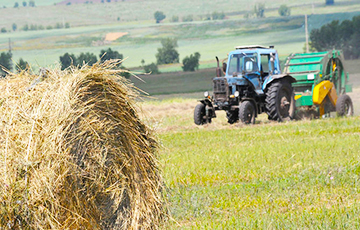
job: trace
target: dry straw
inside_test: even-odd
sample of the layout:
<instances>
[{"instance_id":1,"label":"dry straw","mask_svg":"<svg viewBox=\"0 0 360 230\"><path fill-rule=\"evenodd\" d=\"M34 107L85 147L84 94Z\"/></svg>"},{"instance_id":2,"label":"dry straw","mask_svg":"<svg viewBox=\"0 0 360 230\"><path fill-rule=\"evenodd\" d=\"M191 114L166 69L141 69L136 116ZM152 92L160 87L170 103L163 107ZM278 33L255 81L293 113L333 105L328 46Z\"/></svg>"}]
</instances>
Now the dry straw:
<instances>
[{"instance_id":1,"label":"dry straw","mask_svg":"<svg viewBox=\"0 0 360 230\"><path fill-rule=\"evenodd\" d=\"M74 68L63 71L50 70L41 78L23 73L0 80L0 111L1 117L0 152L0 229L158 229L160 224L162 213L162 182L157 164L155 151L157 144L150 131L138 118L133 99L137 96L132 86L124 79L118 76L118 71L113 70L117 62L109 62L79 69Z\"/></svg>"}]
</instances>

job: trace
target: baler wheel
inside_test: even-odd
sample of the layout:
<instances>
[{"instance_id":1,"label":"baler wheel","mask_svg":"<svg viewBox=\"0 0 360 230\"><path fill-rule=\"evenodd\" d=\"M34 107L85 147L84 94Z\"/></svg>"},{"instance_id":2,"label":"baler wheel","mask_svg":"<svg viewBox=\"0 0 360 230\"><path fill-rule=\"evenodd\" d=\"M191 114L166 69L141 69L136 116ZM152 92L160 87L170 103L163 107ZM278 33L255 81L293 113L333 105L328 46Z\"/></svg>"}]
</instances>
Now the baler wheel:
<instances>
[{"instance_id":1,"label":"baler wheel","mask_svg":"<svg viewBox=\"0 0 360 230\"><path fill-rule=\"evenodd\" d=\"M239 111L239 119L245 124L254 124L255 122L255 108L251 101L243 101L240 106Z\"/></svg>"},{"instance_id":2,"label":"baler wheel","mask_svg":"<svg viewBox=\"0 0 360 230\"><path fill-rule=\"evenodd\" d=\"M352 101L350 97L348 95L344 94L337 99L336 106L336 111L338 116L352 116L354 112Z\"/></svg>"},{"instance_id":3,"label":"baler wheel","mask_svg":"<svg viewBox=\"0 0 360 230\"><path fill-rule=\"evenodd\" d=\"M295 110L295 106L294 93L293 86L292 88L291 83L284 79L283 79L272 82L268 89L266 93L266 111L268 115L269 120L276 120L280 122L283 121L289 120L294 118Z\"/></svg>"},{"instance_id":4,"label":"baler wheel","mask_svg":"<svg viewBox=\"0 0 360 230\"><path fill-rule=\"evenodd\" d=\"M196 106L194 112L194 123L197 125L202 125L207 123L211 123L211 119L210 117L207 121L206 116L206 114L205 105L201 103Z\"/></svg>"}]
</instances>

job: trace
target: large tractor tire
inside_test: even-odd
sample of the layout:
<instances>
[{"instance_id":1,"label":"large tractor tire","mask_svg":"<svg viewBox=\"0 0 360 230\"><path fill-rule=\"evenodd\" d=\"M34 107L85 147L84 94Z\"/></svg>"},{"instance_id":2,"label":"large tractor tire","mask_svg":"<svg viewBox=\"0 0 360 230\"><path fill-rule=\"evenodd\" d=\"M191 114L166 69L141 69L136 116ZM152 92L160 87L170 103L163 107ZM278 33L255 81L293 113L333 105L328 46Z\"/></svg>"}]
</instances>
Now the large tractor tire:
<instances>
[{"instance_id":1,"label":"large tractor tire","mask_svg":"<svg viewBox=\"0 0 360 230\"><path fill-rule=\"evenodd\" d=\"M354 112L352 101L350 97L348 95L344 94L337 99L336 106L336 111L338 116L352 116Z\"/></svg>"},{"instance_id":2,"label":"large tractor tire","mask_svg":"<svg viewBox=\"0 0 360 230\"><path fill-rule=\"evenodd\" d=\"M290 82L284 79L280 79L271 83L266 93L266 111L268 115L269 120L275 120L280 122L290 120L294 118L295 112L295 106L294 91L292 87Z\"/></svg>"},{"instance_id":3,"label":"large tractor tire","mask_svg":"<svg viewBox=\"0 0 360 230\"><path fill-rule=\"evenodd\" d=\"M206 119L206 114L205 105L201 103L196 106L194 112L194 123L197 125L202 125L207 123L211 123L211 118Z\"/></svg>"},{"instance_id":4,"label":"large tractor tire","mask_svg":"<svg viewBox=\"0 0 360 230\"><path fill-rule=\"evenodd\" d=\"M238 110L234 110L232 111L226 111L226 116L229 124L232 124L238 121L239 119L238 114Z\"/></svg>"},{"instance_id":5,"label":"large tractor tire","mask_svg":"<svg viewBox=\"0 0 360 230\"><path fill-rule=\"evenodd\" d=\"M240 104L239 113L239 119L245 124L254 124L255 122L255 115L256 113L255 108L252 102L248 101L244 101Z\"/></svg>"}]
</instances>

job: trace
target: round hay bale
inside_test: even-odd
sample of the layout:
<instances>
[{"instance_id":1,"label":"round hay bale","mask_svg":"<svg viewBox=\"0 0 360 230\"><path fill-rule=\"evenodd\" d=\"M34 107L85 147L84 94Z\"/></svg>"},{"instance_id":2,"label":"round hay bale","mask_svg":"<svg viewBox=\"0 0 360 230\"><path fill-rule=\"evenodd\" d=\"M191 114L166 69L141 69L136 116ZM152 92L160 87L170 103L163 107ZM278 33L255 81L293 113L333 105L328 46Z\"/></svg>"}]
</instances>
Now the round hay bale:
<instances>
[{"instance_id":1,"label":"round hay bale","mask_svg":"<svg viewBox=\"0 0 360 230\"><path fill-rule=\"evenodd\" d=\"M0 80L0 112L1 116L0 143L0 229L145 229L158 229L162 218L162 181L157 164L156 153L157 143L148 127L138 118L133 99L137 97L136 92L126 79L117 76L118 72L111 69L117 63L110 62L80 69L70 69L66 71L48 71L46 75L40 78L23 74L16 75Z\"/></svg>"}]
</instances>

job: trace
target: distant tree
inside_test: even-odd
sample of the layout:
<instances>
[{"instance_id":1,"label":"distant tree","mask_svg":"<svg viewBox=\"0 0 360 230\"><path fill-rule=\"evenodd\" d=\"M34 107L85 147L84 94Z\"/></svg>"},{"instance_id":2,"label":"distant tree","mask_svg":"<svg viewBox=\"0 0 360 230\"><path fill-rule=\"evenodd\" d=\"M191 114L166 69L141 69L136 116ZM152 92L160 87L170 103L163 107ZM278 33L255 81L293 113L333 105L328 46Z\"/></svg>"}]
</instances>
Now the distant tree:
<instances>
[{"instance_id":1,"label":"distant tree","mask_svg":"<svg viewBox=\"0 0 360 230\"><path fill-rule=\"evenodd\" d=\"M179 16L175 15L173 15L170 21L173 22L178 22L179 20Z\"/></svg>"},{"instance_id":2,"label":"distant tree","mask_svg":"<svg viewBox=\"0 0 360 230\"><path fill-rule=\"evenodd\" d=\"M35 7L35 1L29 1L29 7Z\"/></svg>"},{"instance_id":3,"label":"distant tree","mask_svg":"<svg viewBox=\"0 0 360 230\"><path fill-rule=\"evenodd\" d=\"M54 28L50 25L49 24L46 28L46 30L52 30Z\"/></svg>"},{"instance_id":4,"label":"distant tree","mask_svg":"<svg viewBox=\"0 0 360 230\"><path fill-rule=\"evenodd\" d=\"M166 38L168 39L163 39L161 40L162 48L158 48L158 53L156 54L157 64L161 64L178 63L179 61L179 54L175 48L178 47L176 39Z\"/></svg>"},{"instance_id":5,"label":"distant tree","mask_svg":"<svg viewBox=\"0 0 360 230\"><path fill-rule=\"evenodd\" d=\"M59 29L63 28L63 24L58 22L58 23L55 24L55 29Z\"/></svg>"},{"instance_id":6,"label":"distant tree","mask_svg":"<svg viewBox=\"0 0 360 230\"><path fill-rule=\"evenodd\" d=\"M25 1L23 1L22 4L25 8L27 6L27 2Z\"/></svg>"},{"instance_id":7,"label":"distant tree","mask_svg":"<svg viewBox=\"0 0 360 230\"><path fill-rule=\"evenodd\" d=\"M185 22L189 22L193 21L193 15L188 15L183 17L182 16L182 21Z\"/></svg>"},{"instance_id":8,"label":"distant tree","mask_svg":"<svg viewBox=\"0 0 360 230\"><path fill-rule=\"evenodd\" d=\"M18 8L19 7L19 3L17 2L15 2L14 7L14 8Z\"/></svg>"},{"instance_id":9,"label":"distant tree","mask_svg":"<svg viewBox=\"0 0 360 230\"><path fill-rule=\"evenodd\" d=\"M34 24L31 24L29 30L30 30L34 31L38 29L38 26Z\"/></svg>"},{"instance_id":10,"label":"distant tree","mask_svg":"<svg viewBox=\"0 0 360 230\"><path fill-rule=\"evenodd\" d=\"M216 12L213 12L211 16L212 18L212 20L221 20L225 18L225 13L223 12L219 12L221 13L214 11Z\"/></svg>"},{"instance_id":11,"label":"distant tree","mask_svg":"<svg viewBox=\"0 0 360 230\"><path fill-rule=\"evenodd\" d=\"M103 62L107 60L116 59L121 59L121 60L123 59L123 55L118 52L119 51L114 51L110 48L106 49L108 50L101 50L100 53L99 57L100 57L101 62Z\"/></svg>"},{"instance_id":12,"label":"distant tree","mask_svg":"<svg viewBox=\"0 0 360 230\"><path fill-rule=\"evenodd\" d=\"M328 5L333 5L334 4L334 0L325 0L325 4Z\"/></svg>"},{"instance_id":13,"label":"distant tree","mask_svg":"<svg viewBox=\"0 0 360 230\"><path fill-rule=\"evenodd\" d=\"M61 70L63 70L69 67L70 66L76 66L77 64L77 60L74 54L65 53L63 56L60 56Z\"/></svg>"},{"instance_id":14,"label":"distant tree","mask_svg":"<svg viewBox=\"0 0 360 230\"><path fill-rule=\"evenodd\" d=\"M22 28L23 31L28 31L29 29L29 25L27 24L25 24Z\"/></svg>"},{"instance_id":15,"label":"distant tree","mask_svg":"<svg viewBox=\"0 0 360 230\"><path fill-rule=\"evenodd\" d=\"M161 73L160 72L157 65L154 63L152 63L148 65L144 65L144 69L145 73L157 74Z\"/></svg>"},{"instance_id":16,"label":"distant tree","mask_svg":"<svg viewBox=\"0 0 360 230\"><path fill-rule=\"evenodd\" d=\"M156 23L160 23L162 20L166 18L166 15L161 11L157 11L154 13L154 17L156 21Z\"/></svg>"},{"instance_id":17,"label":"distant tree","mask_svg":"<svg viewBox=\"0 0 360 230\"><path fill-rule=\"evenodd\" d=\"M6 33L7 31L5 27L1 28L1 33Z\"/></svg>"},{"instance_id":18,"label":"distant tree","mask_svg":"<svg viewBox=\"0 0 360 230\"><path fill-rule=\"evenodd\" d=\"M190 57L186 56L182 61L183 65L182 67L183 71L195 71L195 69L198 69L199 65L200 53L196 52L193 54L195 55L191 54Z\"/></svg>"},{"instance_id":19,"label":"distant tree","mask_svg":"<svg viewBox=\"0 0 360 230\"><path fill-rule=\"evenodd\" d=\"M5 74L7 73L2 70L4 67L7 70L11 71L12 69L12 62L11 57L12 59L12 54L9 52L5 53L7 52L2 52L0 55L0 74L3 76L7 75Z\"/></svg>"},{"instance_id":20,"label":"distant tree","mask_svg":"<svg viewBox=\"0 0 360 230\"><path fill-rule=\"evenodd\" d=\"M17 24L15 23L13 23L12 26L13 31L16 31L17 29Z\"/></svg>"},{"instance_id":21,"label":"distant tree","mask_svg":"<svg viewBox=\"0 0 360 230\"><path fill-rule=\"evenodd\" d=\"M77 63L82 66L85 63L89 65L90 66L91 66L97 62L97 58L95 54L87 52L88 53L81 53L77 58Z\"/></svg>"},{"instance_id":22,"label":"distant tree","mask_svg":"<svg viewBox=\"0 0 360 230\"><path fill-rule=\"evenodd\" d=\"M254 9L254 14L255 14L257 18L261 18L265 17L265 13L264 15L265 9L265 4L263 3L257 3L259 4L255 4Z\"/></svg>"},{"instance_id":23,"label":"distant tree","mask_svg":"<svg viewBox=\"0 0 360 230\"><path fill-rule=\"evenodd\" d=\"M29 66L28 62L25 61L21 58L20 57L18 64L17 62L15 69L16 67L17 72L21 72L23 70L27 70L25 69L29 68Z\"/></svg>"},{"instance_id":24,"label":"distant tree","mask_svg":"<svg viewBox=\"0 0 360 230\"><path fill-rule=\"evenodd\" d=\"M104 3L104 0L101 0L101 3Z\"/></svg>"},{"instance_id":25,"label":"distant tree","mask_svg":"<svg viewBox=\"0 0 360 230\"><path fill-rule=\"evenodd\" d=\"M110 3L111 1L112 0L108 0L106 1Z\"/></svg>"},{"instance_id":26,"label":"distant tree","mask_svg":"<svg viewBox=\"0 0 360 230\"><path fill-rule=\"evenodd\" d=\"M70 23L68 22L65 23L65 28L70 28Z\"/></svg>"},{"instance_id":27,"label":"distant tree","mask_svg":"<svg viewBox=\"0 0 360 230\"><path fill-rule=\"evenodd\" d=\"M42 25L39 25L38 28L38 30L44 30L46 28Z\"/></svg>"},{"instance_id":28,"label":"distant tree","mask_svg":"<svg viewBox=\"0 0 360 230\"><path fill-rule=\"evenodd\" d=\"M71 5L71 2L67 2L66 4L67 6Z\"/></svg>"},{"instance_id":29,"label":"distant tree","mask_svg":"<svg viewBox=\"0 0 360 230\"><path fill-rule=\"evenodd\" d=\"M283 6L282 4L278 10L279 15L282 16L290 16L291 12L291 10L287 5L283 4Z\"/></svg>"}]
</instances>

